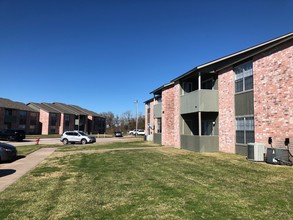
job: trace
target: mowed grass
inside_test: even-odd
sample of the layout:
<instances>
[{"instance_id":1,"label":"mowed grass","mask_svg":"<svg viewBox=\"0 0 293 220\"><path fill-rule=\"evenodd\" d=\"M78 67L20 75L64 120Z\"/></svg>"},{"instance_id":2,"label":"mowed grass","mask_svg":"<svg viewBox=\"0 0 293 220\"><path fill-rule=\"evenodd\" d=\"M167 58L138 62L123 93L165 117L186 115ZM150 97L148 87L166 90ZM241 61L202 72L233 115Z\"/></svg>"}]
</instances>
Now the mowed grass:
<instances>
[{"instance_id":1,"label":"mowed grass","mask_svg":"<svg viewBox=\"0 0 293 220\"><path fill-rule=\"evenodd\" d=\"M0 213L1 219L293 219L293 195L292 191L293 175L292 167L271 165L263 163L256 163L248 161L242 156L219 153L197 153L170 148L116 151L97 153L70 153L62 152L56 153L35 169L0 194Z\"/></svg>"},{"instance_id":2,"label":"mowed grass","mask_svg":"<svg viewBox=\"0 0 293 220\"><path fill-rule=\"evenodd\" d=\"M61 147L59 147L57 151L60 152L75 151L88 150L92 150L111 149L132 148L153 147L158 147L158 145L138 140L139 141L135 140L136 141L123 142L103 143L85 144L87 145L76 144L78 145L72 144L64 145Z\"/></svg>"},{"instance_id":3,"label":"mowed grass","mask_svg":"<svg viewBox=\"0 0 293 220\"><path fill-rule=\"evenodd\" d=\"M57 148L58 153L59 152L75 151L88 150L95 150L108 149L129 148L151 147L155 147L159 146L151 143L145 144L146 142L138 140L139 141L135 140L136 141L124 142L104 143L100 143L88 144L84 145L78 144L58 145L50 144L29 145L17 146L17 151L19 156L25 156L41 148L48 148L46 147L53 148L51 147Z\"/></svg>"}]
</instances>

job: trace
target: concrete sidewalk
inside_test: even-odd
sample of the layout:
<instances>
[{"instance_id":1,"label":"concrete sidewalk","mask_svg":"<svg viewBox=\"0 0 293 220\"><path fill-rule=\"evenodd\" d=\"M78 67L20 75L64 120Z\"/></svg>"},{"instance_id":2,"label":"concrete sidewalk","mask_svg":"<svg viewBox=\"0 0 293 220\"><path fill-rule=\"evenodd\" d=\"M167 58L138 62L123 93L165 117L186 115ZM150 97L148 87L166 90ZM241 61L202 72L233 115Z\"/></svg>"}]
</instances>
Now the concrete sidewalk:
<instances>
[{"instance_id":1,"label":"concrete sidewalk","mask_svg":"<svg viewBox=\"0 0 293 220\"><path fill-rule=\"evenodd\" d=\"M30 154L23 158L17 160L11 163L8 163L0 164L0 192L4 191L7 187L13 183L26 173L32 169L49 156L54 152L56 148L42 148Z\"/></svg>"}]
</instances>

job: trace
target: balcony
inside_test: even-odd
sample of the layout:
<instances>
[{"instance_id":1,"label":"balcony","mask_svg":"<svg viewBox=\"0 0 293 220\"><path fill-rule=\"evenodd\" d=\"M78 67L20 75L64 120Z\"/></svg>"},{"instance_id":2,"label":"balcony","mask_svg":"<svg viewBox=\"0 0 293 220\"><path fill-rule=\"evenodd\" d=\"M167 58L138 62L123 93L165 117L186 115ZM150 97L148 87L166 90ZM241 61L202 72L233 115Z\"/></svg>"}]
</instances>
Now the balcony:
<instances>
[{"instance_id":1,"label":"balcony","mask_svg":"<svg viewBox=\"0 0 293 220\"><path fill-rule=\"evenodd\" d=\"M218 112L218 90L195 90L195 91L182 95L180 99L180 112L181 114L185 114L199 112Z\"/></svg>"},{"instance_id":2,"label":"balcony","mask_svg":"<svg viewBox=\"0 0 293 220\"><path fill-rule=\"evenodd\" d=\"M162 116L162 103L158 103L160 104L155 104L154 107L154 118L161 118Z\"/></svg>"},{"instance_id":3,"label":"balcony","mask_svg":"<svg viewBox=\"0 0 293 220\"><path fill-rule=\"evenodd\" d=\"M193 151L198 152L218 152L219 150L219 137L217 136L204 136L186 135L181 135L181 148L184 149Z\"/></svg>"},{"instance_id":4,"label":"balcony","mask_svg":"<svg viewBox=\"0 0 293 220\"><path fill-rule=\"evenodd\" d=\"M161 133L155 133L153 137L153 140L155 144L161 144L162 142L162 137Z\"/></svg>"}]
</instances>

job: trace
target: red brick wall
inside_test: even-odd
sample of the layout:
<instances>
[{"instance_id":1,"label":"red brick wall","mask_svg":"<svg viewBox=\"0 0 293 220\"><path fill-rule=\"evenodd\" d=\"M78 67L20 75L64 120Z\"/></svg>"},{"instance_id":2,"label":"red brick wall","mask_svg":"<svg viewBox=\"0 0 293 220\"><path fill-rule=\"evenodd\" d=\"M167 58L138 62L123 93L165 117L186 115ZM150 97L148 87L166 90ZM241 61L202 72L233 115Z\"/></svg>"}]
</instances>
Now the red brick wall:
<instances>
[{"instance_id":1,"label":"red brick wall","mask_svg":"<svg viewBox=\"0 0 293 220\"><path fill-rule=\"evenodd\" d=\"M171 146L169 145L174 145L174 96L173 87L169 88L168 88L163 91L162 92L162 145Z\"/></svg>"},{"instance_id":2,"label":"red brick wall","mask_svg":"<svg viewBox=\"0 0 293 220\"><path fill-rule=\"evenodd\" d=\"M153 127L153 129L155 124L154 117L154 102L151 102L150 105L150 125L154 126ZM153 134L154 132L154 130L152 129L150 129L150 134ZM146 126L145 128L147 128Z\"/></svg>"},{"instance_id":3,"label":"red brick wall","mask_svg":"<svg viewBox=\"0 0 293 220\"><path fill-rule=\"evenodd\" d=\"M174 95L174 116L175 114L174 123L174 147L179 148L181 147L180 136L180 123L181 119L180 108L180 90L181 88L179 83L178 83L173 86Z\"/></svg>"},{"instance_id":4,"label":"red brick wall","mask_svg":"<svg viewBox=\"0 0 293 220\"><path fill-rule=\"evenodd\" d=\"M268 137L272 137L274 147L283 147L284 139L288 137L293 144L293 45L293 40L285 44L281 45L255 57L255 61L253 66L254 80L254 100L255 122L255 142L267 143Z\"/></svg>"},{"instance_id":5,"label":"red brick wall","mask_svg":"<svg viewBox=\"0 0 293 220\"><path fill-rule=\"evenodd\" d=\"M145 105L145 134L148 135L152 135L154 132L154 130L150 129L148 129L148 105L146 103ZM149 122L151 125L155 125L154 122L155 124L154 119L154 101L151 101L150 104L150 122Z\"/></svg>"},{"instance_id":6,"label":"red brick wall","mask_svg":"<svg viewBox=\"0 0 293 220\"><path fill-rule=\"evenodd\" d=\"M49 113L40 109L40 121L42 125L42 134L48 134L49 132Z\"/></svg>"},{"instance_id":7,"label":"red brick wall","mask_svg":"<svg viewBox=\"0 0 293 220\"><path fill-rule=\"evenodd\" d=\"M283 147L284 140L287 136L293 141L293 66L293 49L292 40L285 44L281 45L254 57L253 67L254 83L254 108L255 130L255 142L263 143L267 143L268 137L272 137L276 146ZM219 145L219 150L223 152L235 153L235 112L234 73L232 67L219 73Z\"/></svg>"},{"instance_id":8,"label":"red brick wall","mask_svg":"<svg viewBox=\"0 0 293 220\"><path fill-rule=\"evenodd\" d=\"M62 112L60 115L60 123L59 130L59 134L63 134L64 128L64 115Z\"/></svg>"},{"instance_id":9,"label":"red brick wall","mask_svg":"<svg viewBox=\"0 0 293 220\"><path fill-rule=\"evenodd\" d=\"M179 88L179 84L168 88L162 91L162 145L170 146L174 146L178 148L180 148L180 135L179 131L180 125L180 103Z\"/></svg>"},{"instance_id":10,"label":"red brick wall","mask_svg":"<svg viewBox=\"0 0 293 220\"><path fill-rule=\"evenodd\" d=\"M235 107L234 109L235 103L235 97L234 72L231 66L231 68L225 70L220 73L218 77L218 81L219 103L219 151L224 152L231 153L235 153Z\"/></svg>"}]
</instances>

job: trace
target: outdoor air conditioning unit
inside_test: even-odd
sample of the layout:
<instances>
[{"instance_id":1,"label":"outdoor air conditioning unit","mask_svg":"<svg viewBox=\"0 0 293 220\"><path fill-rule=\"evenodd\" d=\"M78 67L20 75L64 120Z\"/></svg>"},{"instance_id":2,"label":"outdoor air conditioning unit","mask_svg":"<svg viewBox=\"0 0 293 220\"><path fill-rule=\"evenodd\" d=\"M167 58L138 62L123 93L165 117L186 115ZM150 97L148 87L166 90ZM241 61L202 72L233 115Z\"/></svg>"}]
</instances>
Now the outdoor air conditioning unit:
<instances>
[{"instance_id":1,"label":"outdoor air conditioning unit","mask_svg":"<svg viewBox=\"0 0 293 220\"><path fill-rule=\"evenodd\" d=\"M247 152L247 158L248 160L257 161L264 161L265 149L265 145L260 143L248 143Z\"/></svg>"},{"instance_id":2,"label":"outdoor air conditioning unit","mask_svg":"<svg viewBox=\"0 0 293 220\"><path fill-rule=\"evenodd\" d=\"M286 148L268 148L267 151L267 163L276 164L280 164L286 162L290 163L289 160L289 150Z\"/></svg>"}]
</instances>

